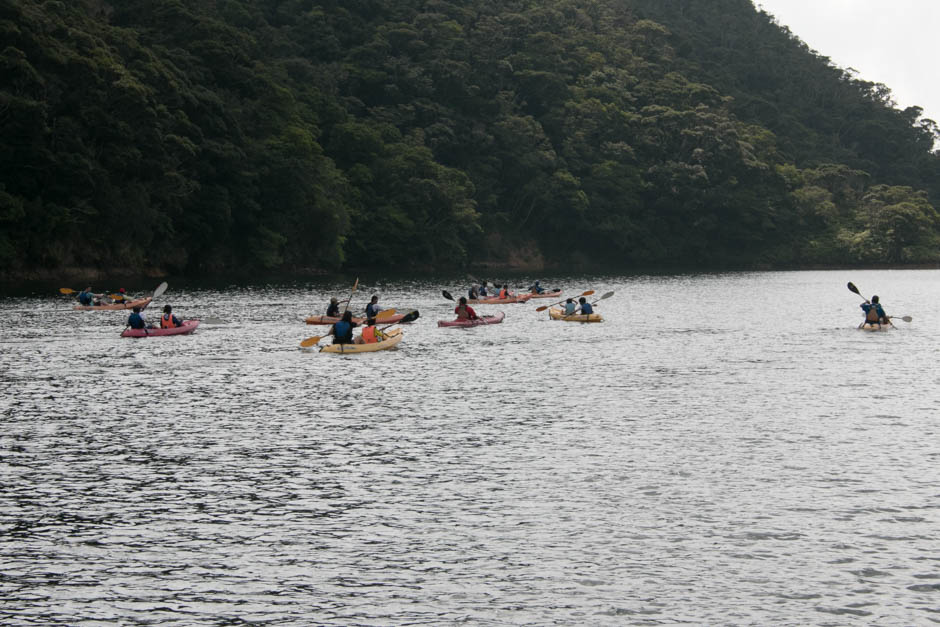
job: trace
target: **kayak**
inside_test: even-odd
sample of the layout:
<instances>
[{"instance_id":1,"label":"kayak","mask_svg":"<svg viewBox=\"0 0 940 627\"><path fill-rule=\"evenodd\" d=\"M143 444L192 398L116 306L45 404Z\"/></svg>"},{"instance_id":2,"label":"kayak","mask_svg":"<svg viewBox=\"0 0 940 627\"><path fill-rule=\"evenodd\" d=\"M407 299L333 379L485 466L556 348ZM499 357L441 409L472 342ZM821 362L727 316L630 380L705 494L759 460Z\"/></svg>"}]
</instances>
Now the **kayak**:
<instances>
[{"instance_id":1,"label":"kayak","mask_svg":"<svg viewBox=\"0 0 940 627\"><path fill-rule=\"evenodd\" d=\"M477 299L468 299L467 304L501 304L524 303L531 299L533 295L527 293L525 294L520 294L507 298L501 299L497 298Z\"/></svg>"},{"instance_id":2,"label":"kayak","mask_svg":"<svg viewBox=\"0 0 940 627\"><path fill-rule=\"evenodd\" d=\"M401 329L395 329L388 332L388 338L382 341L368 344L335 344L327 345L321 348L320 352L338 353L345 354L353 354L379 351L394 348L401 340L403 336Z\"/></svg>"},{"instance_id":3,"label":"kayak","mask_svg":"<svg viewBox=\"0 0 940 627\"><path fill-rule=\"evenodd\" d=\"M892 323L882 325L877 323L875 324L870 324L864 323L857 328L864 331L876 332L883 331L887 331L897 328Z\"/></svg>"},{"instance_id":4,"label":"kayak","mask_svg":"<svg viewBox=\"0 0 940 627\"><path fill-rule=\"evenodd\" d=\"M173 328L126 329L121 333L121 337L132 337L136 338L160 336L183 335L193 333L200 324L200 320L183 320L182 326Z\"/></svg>"},{"instance_id":5,"label":"kayak","mask_svg":"<svg viewBox=\"0 0 940 627\"><path fill-rule=\"evenodd\" d=\"M467 319L459 319L447 321L438 321L438 327L471 327L476 326L501 323L505 316L504 312L498 312L493 315L485 315L473 320Z\"/></svg>"},{"instance_id":6,"label":"kayak","mask_svg":"<svg viewBox=\"0 0 940 627\"><path fill-rule=\"evenodd\" d=\"M556 298L562 296L562 290L559 290L551 292L545 292L540 294L532 293L531 296L532 299L547 298Z\"/></svg>"},{"instance_id":7,"label":"kayak","mask_svg":"<svg viewBox=\"0 0 940 627\"><path fill-rule=\"evenodd\" d=\"M140 299L120 304L97 305L89 306L76 305L73 309L77 311L117 310L131 309L135 307L144 307L151 302L152 298L150 297Z\"/></svg>"},{"instance_id":8,"label":"kayak","mask_svg":"<svg viewBox=\"0 0 940 627\"><path fill-rule=\"evenodd\" d=\"M313 325L330 325L340 321L341 317L336 317L320 315L313 315L305 319L306 324ZM380 318L378 321L379 324L392 324L401 321L409 312L401 313L397 313L390 316ZM351 319L358 325L362 325L366 320L366 318L354 317ZM413 319L418 317L414 314Z\"/></svg>"},{"instance_id":9,"label":"kayak","mask_svg":"<svg viewBox=\"0 0 940 627\"><path fill-rule=\"evenodd\" d=\"M598 313L586 314L574 314L566 316L561 308L550 308L549 313L552 320L560 320L574 322L602 322L603 320L602 316Z\"/></svg>"}]
</instances>

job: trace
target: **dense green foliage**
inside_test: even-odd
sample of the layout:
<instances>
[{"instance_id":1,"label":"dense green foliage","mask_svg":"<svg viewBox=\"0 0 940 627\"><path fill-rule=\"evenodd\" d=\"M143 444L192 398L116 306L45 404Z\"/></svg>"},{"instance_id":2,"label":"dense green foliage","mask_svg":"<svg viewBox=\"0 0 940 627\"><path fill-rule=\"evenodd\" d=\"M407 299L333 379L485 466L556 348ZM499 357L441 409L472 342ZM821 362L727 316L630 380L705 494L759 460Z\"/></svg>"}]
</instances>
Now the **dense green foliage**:
<instances>
[{"instance_id":1,"label":"dense green foliage","mask_svg":"<svg viewBox=\"0 0 940 627\"><path fill-rule=\"evenodd\" d=\"M938 130L917 108L895 109L886 87L858 80L820 57L748 0L473 0L463 3L405 0L129 0L112 4L99 0L0 0L0 263L11 272L80 266L201 272L241 268L335 268L341 266L445 267L536 250L553 263L782 265L816 263L920 263L940 261L940 156L931 150Z\"/></svg>"}]
</instances>

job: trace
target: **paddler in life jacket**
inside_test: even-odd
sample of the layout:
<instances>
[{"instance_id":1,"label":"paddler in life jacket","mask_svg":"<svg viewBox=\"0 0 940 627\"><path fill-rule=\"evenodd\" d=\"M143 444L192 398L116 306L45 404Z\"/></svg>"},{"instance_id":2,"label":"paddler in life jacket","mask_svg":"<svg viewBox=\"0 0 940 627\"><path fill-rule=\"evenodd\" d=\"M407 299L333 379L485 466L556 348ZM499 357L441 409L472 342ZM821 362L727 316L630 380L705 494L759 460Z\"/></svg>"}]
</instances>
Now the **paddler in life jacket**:
<instances>
[{"instance_id":1,"label":"paddler in life jacket","mask_svg":"<svg viewBox=\"0 0 940 627\"><path fill-rule=\"evenodd\" d=\"M334 337L333 344L353 344L353 329L358 325L352 319L352 312L347 310L343 315L341 320L332 325L331 333Z\"/></svg>"},{"instance_id":2,"label":"paddler in life jacket","mask_svg":"<svg viewBox=\"0 0 940 627\"><path fill-rule=\"evenodd\" d=\"M326 311L326 317L340 317L340 311L337 299L336 297L331 297L329 306Z\"/></svg>"},{"instance_id":3,"label":"paddler in life jacket","mask_svg":"<svg viewBox=\"0 0 940 627\"><path fill-rule=\"evenodd\" d=\"M370 303L366 307L365 311L367 317L376 318L381 311L381 309L378 305L378 296L374 294L371 298Z\"/></svg>"},{"instance_id":4,"label":"paddler in life jacket","mask_svg":"<svg viewBox=\"0 0 940 627\"><path fill-rule=\"evenodd\" d=\"M588 315L593 314L593 306L587 302L585 297L581 297L579 300L580 308L580 313L584 315Z\"/></svg>"},{"instance_id":5,"label":"paddler in life jacket","mask_svg":"<svg viewBox=\"0 0 940 627\"><path fill-rule=\"evenodd\" d=\"M160 320L160 328L177 328L182 326L182 321L172 314L172 307L168 304L163 307L163 314Z\"/></svg>"},{"instance_id":6,"label":"paddler in life jacket","mask_svg":"<svg viewBox=\"0 0 940 627\"><path fill-rule=\"evenodd\" d=\"M129 301L126 296L126 292L125 288L120 288L118 293L112 296L112 300L113 304L123 304Z\"/></svg>"},{"instance_id":7,"label":"paddler in life jacket","mask_svg":"<svg viewBox=\"0 0 940 627\"><path fill-rule=\"evenodd\" d=\"M890 320L884 311L879 301L879 296L873 295L870 303L866 302L860 305L865 313L864 325L885 325L890 324Z\"/></svg>"},{"instance_id":8,"label":"paddler in life jacket","mask_svg":"<svg viewBox=\"0 0 940 627\"><path fill-rule=\"evenodd\" d=\"M481 285L478 291L478 294L480 298L484 298L488 297L487 286L487 281L483 280Z\"/></svg>"},{"instance_id":9,"label":"paddler in life jacket","mask_svg":"<svg viewBox=\"0 0 940 627\"><path fill-rule=\"evenodd\" d=\"M143 329L147 328L147 324L141 313L141 307L135 306L132 313L129 316L126 325L133 329Z\"/></svg>"},{"instance_id":10,"label":"paddler in life jacket","mask_svg":"<svg viewBox=\"0 0 940 627\"><path fill-rule=\"evenodd\" d=\"M466 297L461 297L455 311L458 320L474 320L478 318L477 314L472 308L468 306Z\"/></svg>"},{"instance_id":11,"label":"paddler in life jacket","mask_svg":"<svg viewBox=\"0 0 940 627\"><path fill-rule=\"evenodd\" d=\"M511 297L511 294L508 288L508 285L503 285L502 287L498 286L499 290L498 297L500 299L506 299Z\"/></svg>"},{"instance_id":12,"label":"paddler in life jacket","mask_svg":"<svg viewBox=\"0 0 940 627\"><path fill-rule=\"evenodd\" d=\"M92 293L90 285L80 292L77 297L80 305L85 306L91 306L101 304L95 300L99 295Z\"/></svg>"},{"instance_id":13,"label":"paddler in life jacket","mask_svg":"<svg viewBox=\"0 0 940 627\"><path fill-rule=\"evenodd\" d=\"M534 294L543 294L546 290L540 286L540 281L536 280L533 285L529 287L530 292Z\"/></svg>"},{"instance_id":14,"label":"paddler in life jacket","mask_svg":"<svg viewBox=\"0 0 940 627\"><path fill-rule=\"evenodd\" d=\"M480 288L481 287L474 283L468 291L468 297L472 300L479 299L481 296L480 292Z\"/></svg>"},{"instance_id":15,"label":"paddler in life jacket","mask_svg":"<svg viewBox=\"0 0 940 627\"><path fill-rule=\"evenodd\" d=\"M357 344L367 344L379 342L385 340L387 336L380 330L376 328L376 319L371 317L367 319L366 324L363 328L360 336L356 337L355 342Z\"/></svg>"}]
</instances>

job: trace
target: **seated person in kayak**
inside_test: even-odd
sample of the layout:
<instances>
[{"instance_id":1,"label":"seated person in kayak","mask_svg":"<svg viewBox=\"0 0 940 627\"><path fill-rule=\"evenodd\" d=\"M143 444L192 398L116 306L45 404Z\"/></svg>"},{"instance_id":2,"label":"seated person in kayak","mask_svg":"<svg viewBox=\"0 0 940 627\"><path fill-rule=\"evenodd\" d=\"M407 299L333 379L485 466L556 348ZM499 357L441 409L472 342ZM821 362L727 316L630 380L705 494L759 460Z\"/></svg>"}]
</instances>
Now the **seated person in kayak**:
<instances>
[{"instance_id":1,"label":"seated person in kayak","mask_svg":"<svg viewBox=\"0 0 940 627\"><path fill-rule=\"evenodd\" d=\"M128 316L127 325L133 329L143 329L147 328L147 324L141 313L141 307L135 306L132 313Z\"/></svg>"},{"instance_id":2,"label":"seated person in kayak","mask_svg":"<svg viewBox=\"0 0 940 627\"><path fill-rule=\"evenodd\" d=\"M161 328L177 328L182 326L183 322L172 313L172 307L168 304L163 307L163 315L161 316L160 325Z\"/></svg>"},{"instance_id":3,"label":"seated person in kayak","mask_svg":"<svg viewBox=\"0 0 940 627\"><path fill-rule=\"evenodd\" d=\"M483 280L481 285L478 291L478 294L479 298L486 298L488 297L487 286L487 281Z\"/></svg>"},{"instance_id":4,"label":"seated person in kayak","mask_svg":"<svg viewBox=\"0 0 940 627\"><path fill-rule=\"evenodd\" d=\"M533 285L529 287L530 292L534 294L543 294L546 290L540 286L540 281L536 280Z\"/></svg>"},{"instance_id":5,"label":"seated person in kayak","mask_svg":"<svg viewBox=\"0 0 940 627\"><path fill-rule=\"evenodd\" d=\"M326 311L326 317L340 317L340 311L337 299L335 297L331 297L329 306Z\"/></svg>"},{"instance_id":6,"label":"seated person in kayak","mask_svg":"<svg viewBox=\"0 0 940 627\"><path fill-rule=\"evenodd\" d=\"M381 309L378 305L378 296L374 294L371 298L370 303L366 307L365 311L368 318L373 318L377 317Z\"/></svg>"},{"instance_id":7,"label":"seated person in kayak","mask_svg":"<svg viewBox=\"0 0 940 627\"><path fill-rule=\"evenodd\" d=\"M587 302L585 297L581 297L579 300L580 308L580 313L584 315L589 315L593 314L593 306Z\"/></svg>"},{"instance_id":8,"label":"seated person in kayak","mask_svg":"<svg viewBox=\"0 0 940 627\"><path fill-rule=\"evenodd\" d=\"M355 342L357 344L364 344L375 343L386 339L386 335L380 330L376 328L376 322L375 318L368 318L365 327L364 325L360 336L356 337Z\"/></svg>"},{"instance_id":9,"label":"seated person in kayak","mask_svg":"<svg viewBox=\"0 0 940 627\"><path fill-rule=\"evenodd\" d=\"M503 285L502 287L496 286L499 288L498 297L500 299L507 299L513 297L507 285Z\"/></svg>"},{"instance_id":10,"label":"seated person in kayak","mask_svg":"<svg viewBox=\"0 0 940 627\"><path fill-rule=\"evenodd\" d=\"M92 293L90 285L80 292L77 297L79 302L82 306L92 306L100 304L96 299L99 295Z\"/></svg>"},{"instance_id":11,"label":"seated person in kayak","mask_svg":"<svg viewBox=\"0 0 940 627\"><path fill-rule=\"evenodd\" d=\"M572 298L568 298L565 303L564 308L564 315L571 315L575 314L577 309L577 305Z\"/></svg>"},{"instance_id":12,"label":"seated person in kayak","mask_svg":"<svg viewBox=\"0 0 940 627\"><path fill-rule=\"evenodd\" d=\"M354 342L353 337L353 329L358 325L352 319L352 312L346 311L343 315L341 320L332 325L331 333L334 337L333 344L351 344Z\"/></svg>"},{"instance_id":13,"label":"seated person in kayak","mask_svg":"<svg viewBox=\"0 0 940 627\"><path fill-rule=\"evenodd\" d=\"M468 295L469 299L477 299L481 298L480 288L477 284L473 284L468 291Z\"/></svg>"},{"instance_id":14,"label":"seated person in kayak","mask_svg":"<svg viewBox=\"0 0 940 627\"><path fill-rule=\"evenodd\" d=\"M871 298L871 303L867 302L860 305L865 314L865 324L872 325L878 324L883 325L890 324L890 320L883 309L879 301L879 297L875 295Z\"/></svg>"},{"instance_id":15,"label":"seated person in kayak","mask_svg":"<svg viewBox=\"0 0 940 627\"><path fill-rule=\"evenodd\" d=\"M461 297L455 311L458 320L474 320L478 318L477 314L472 308L468 306L466 297Z\"/></svg>"},{"instance_id":16,"label":"seated person in kayak","mask_svg":"<svg viewBox=\"0 0 940 627\"><path fill-rule=\"evenodd\" d=\"M125 288L121 288L117 294L112 295L112 300L113 304L123 304L129 301L126 296L126 292Z\"/></svg>"}]
</instances>

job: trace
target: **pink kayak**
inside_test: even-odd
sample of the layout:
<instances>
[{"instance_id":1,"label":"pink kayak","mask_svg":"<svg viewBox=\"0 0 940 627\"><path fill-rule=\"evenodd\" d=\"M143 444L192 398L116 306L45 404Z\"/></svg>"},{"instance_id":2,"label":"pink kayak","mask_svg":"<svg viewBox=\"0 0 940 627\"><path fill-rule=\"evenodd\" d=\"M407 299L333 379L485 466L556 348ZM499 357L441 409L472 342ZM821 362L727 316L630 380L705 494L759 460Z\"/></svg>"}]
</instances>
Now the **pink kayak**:
<instances>
[{"instance_id":1,"label":"pink kayak","mask_svg":"<svg viewBox=\"0 0 940 627\"><path fill-rule=\"evenodd\" d=\"M562 296L562 290L558 290L549 292L545 292L540 294L535 293L531 293L531 299L552 298L556 298Z\"/></svg>"},{"instance_id":2,"label":"pink kayak","mask_svg":"<svg viewBox=\"0 0 940 627\"><path fill-rule=\"evenodd\" d=\"M467 319L459 319L448 321L438 321L438 327L471 327L476 326L501 323L505 316L504 312L498 312L493 315L485 315L473 320Z\"/></svg>"},{"instance_id":3,"label":"pink kayak","mask_svg":"<svg viewBox=\"0 0 940 627\"><path fill-rule=\"evenodd\" d=\"M184 335L192 333L196 330L200 322L199 320L183 320L182 326L174 328L166 328L126 329L121 333L121 337L133 337L137 338L157 336Z\"/></svg>"}]
</instances>

